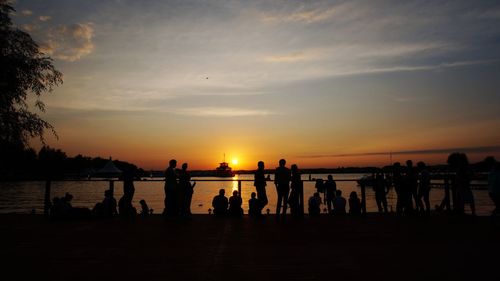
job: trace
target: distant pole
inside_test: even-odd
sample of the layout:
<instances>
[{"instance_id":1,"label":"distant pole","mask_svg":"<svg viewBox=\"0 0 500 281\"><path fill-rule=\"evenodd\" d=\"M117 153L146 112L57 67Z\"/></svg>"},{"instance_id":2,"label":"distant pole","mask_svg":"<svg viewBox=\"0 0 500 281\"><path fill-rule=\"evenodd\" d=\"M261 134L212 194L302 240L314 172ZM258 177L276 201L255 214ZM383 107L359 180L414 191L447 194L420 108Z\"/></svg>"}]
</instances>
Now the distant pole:
<instances>
[{"instance_id":1,"label":"distant pole","mask_svg":"<svg viewBox=\"0 0 500 281\"><path fill-rule=\"evenodd\" d=\"M361 190L361 195L362 201L361 205L362 209L362 216L366 216L366 191L365 184L362 180L360 184Z\"/></svg>"},{"instance_id":2,"label":"distant pole","mask_svg":"<svg viewBox=\"0 0 500 281\"><path fill-rule=\"evenodd\" d=\"M241 180L238 180L238 192L240 199L241 197Z\"/></svg>"},{"instance_id":3,"label":"distant pole","mask_svg":"<svg viewBox=\"0 0 500 281\"><path fill-rule=\"evenodd\" d=\"M44 214L45 216L49 216L50 212L51 203L50 199L51 195L51 181L47 179L45 187L44 207Z\"/></svg>"},{"instance_id":4,"label":"distant pole","mask_svg":"<svg viewBox=\"0 0 500 281\"><path fill-rule=\"evenodd\" d=\"M109 182L109 188L111 196L112 198L114 195L114 182L115 181L111 180Z\"/></svg>"}]
</instances>

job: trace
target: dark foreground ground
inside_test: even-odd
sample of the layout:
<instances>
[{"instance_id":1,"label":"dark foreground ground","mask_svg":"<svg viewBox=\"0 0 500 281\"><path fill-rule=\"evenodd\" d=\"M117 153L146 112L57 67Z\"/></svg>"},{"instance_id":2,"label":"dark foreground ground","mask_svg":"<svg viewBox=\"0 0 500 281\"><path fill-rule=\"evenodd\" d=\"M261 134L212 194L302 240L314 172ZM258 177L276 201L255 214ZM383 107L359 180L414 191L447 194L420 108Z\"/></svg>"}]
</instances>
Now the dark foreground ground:
<instances>
[{"instance_id":1,"label":"dark foreground ground","mask_svg":"<svg viewBox=\"0 0 500 281\"><path fill-rule=\"evenodd\" d=\"M334 217L322 217L297 221L276 222L273 217L254 220L246 217L240 220L218 219L204 215L194 216L191 221L171 220L166 221L159 216L128 221L117 218L101 220L70 222L48 222L41 216L19 215L0 215L1 280L236 280L462 280L500 280L500 223L485 217L460 219L453 217L435 217L427 219L370 216L366 218Z\"/></svg>"}]
</instances>

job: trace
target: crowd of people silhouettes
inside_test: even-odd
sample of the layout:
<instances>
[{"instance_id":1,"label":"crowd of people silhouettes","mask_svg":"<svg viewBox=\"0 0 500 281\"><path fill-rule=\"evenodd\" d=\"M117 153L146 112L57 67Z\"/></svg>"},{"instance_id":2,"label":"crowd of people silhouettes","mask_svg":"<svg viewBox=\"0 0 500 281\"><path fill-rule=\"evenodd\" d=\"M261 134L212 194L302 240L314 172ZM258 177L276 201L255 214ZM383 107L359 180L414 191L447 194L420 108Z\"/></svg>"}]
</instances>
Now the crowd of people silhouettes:
<instances>
[{"instance_id":1,"label":"crowd of people silhouettes","mask_svg":"<svg viewBox=\"0 0 500 281\"><path fill-rule=\"evenodd\" d=\"M396 214L401 216L416 215L430 216L431 210L430 198L431 186L431 175L425 163L419 161L415 167L409 159L404 167L398 162L394 163L390 172L385 172L381 169L372 175L369 181L365 179L359 184L372 187L378 211L382 214L389 213L387 196L392 187L396 195ZM126 171L123 175L123 195L117 203L111 190L105 190L103 201L96 204L91 211L84 208L74 208L71 204L73 197L69 192L62 198L54 198L50 210L53 218L111 217L118 214L124 217L132 217L138 214L132 203L135 191L134 182L134 171ZM332 175L328 175L326 180L318 179L314 182L316 191L307 201L309 216L313 217L321 214L321 205L325 205L324 212L333 215L346 215L359 216L363 214L364 198L360 199L356 191L350 192L348 200L344 198ZM285 219L289 208L291 217L300 219L304 214L303 183L300 170L296 164L291 165L290 169L286 167L286 159L280 159L274 174L274 181L277 197L275 218L279 220ZM163 215L167 217L190 217L192 213L190 208L196 182L192 182L187 163L182 164L181 169L177 169L177 160L171 159L165 173L164 190L165 194ZM452 171L450 194L446 193L441 204L436 205L436 210L440 211L449 206L450 196L453 200L454 212L464 215L467 205L472 215L476 214L475 204L470 182L471 174L467 157L464 153L451 153L447 161ZM249 208L248 213L251 217L261 217L263 209L269 204L266 189L270 177L265 175L265 164L260 160L254 173L254 182L255 192L252 192L248 204ZM225 197L225 189L220 189L219 194L212 199L213 214L217 217L243 217L243 212L241 194L235 190L230 198ZM489 195L495 206L492 215L500 215L500 165L492 156L488 164L491 168L488 178L488 187ZM144 200L140 200L141 216L146 217L153 213Z\"/></svg>"}]
</instances>

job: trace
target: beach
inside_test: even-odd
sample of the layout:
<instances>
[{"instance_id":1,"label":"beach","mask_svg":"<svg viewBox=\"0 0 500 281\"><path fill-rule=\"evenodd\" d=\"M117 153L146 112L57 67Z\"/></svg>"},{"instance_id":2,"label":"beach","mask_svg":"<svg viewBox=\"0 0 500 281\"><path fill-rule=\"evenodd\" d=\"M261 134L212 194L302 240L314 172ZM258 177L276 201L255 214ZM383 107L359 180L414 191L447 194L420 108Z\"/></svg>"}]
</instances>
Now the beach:
<instances>
[{"instance_id":1,"label":"beach","mask_svg":"<svg viewBox=\"0 0 500 281\"><path fill-rule=\"evenodd\" d=\"M430 218L414 218L378 215L369 213L366 218L321 216L299 220L276 221L272 215L256 220L246 216L242 219L218 219L208 215L194 215L191 220L179 219L165 219L157 215L129 220L118 218L87 220L67 222L52 222L40 215L0 215L0 226L2 249L3 280L228 280L440 280L498 280L500 275L495 258L500 250L500 222L487 217L469 217L461 218L444 215L436 215Z\"/></svg>"}]
</instances>

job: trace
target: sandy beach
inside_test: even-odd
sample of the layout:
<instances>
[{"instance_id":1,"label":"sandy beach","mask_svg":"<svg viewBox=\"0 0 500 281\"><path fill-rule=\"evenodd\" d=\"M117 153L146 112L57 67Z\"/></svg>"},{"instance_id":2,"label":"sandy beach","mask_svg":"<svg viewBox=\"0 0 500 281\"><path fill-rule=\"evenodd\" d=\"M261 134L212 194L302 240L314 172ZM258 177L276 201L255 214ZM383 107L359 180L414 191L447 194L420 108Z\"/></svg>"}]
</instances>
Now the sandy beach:
<instances>
[{"instance_id":1,"label":"sandy beach","mask_svg":"<svg viewBox=\"0 0 500 281\"><path fill-rule=\"evenodd\" d=\"M273 216L257 220L246 217L242 219L218 219L205 215L196 215L190 220L166 220L159 216L153 216L145 219L125 220L118 218L69 222L51 222L39 215L0 215L0 226L2 240L3 280L214 280L426 280L498 280L500 274L496 259L500 250L500 224L487 217L465 218L438 216L428 219L416 218L383 217L370 213L367 218L336 217L323 216L296 221L276 222Z\"/></svg>"}]
</instances>

